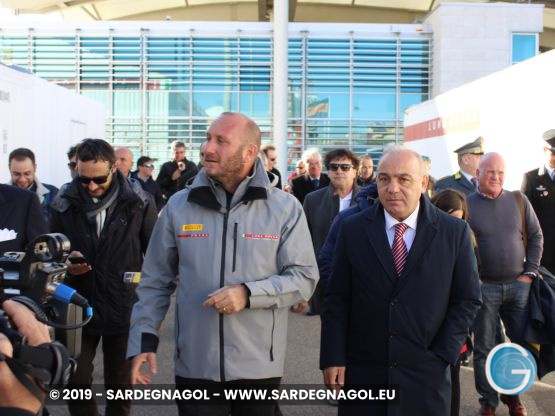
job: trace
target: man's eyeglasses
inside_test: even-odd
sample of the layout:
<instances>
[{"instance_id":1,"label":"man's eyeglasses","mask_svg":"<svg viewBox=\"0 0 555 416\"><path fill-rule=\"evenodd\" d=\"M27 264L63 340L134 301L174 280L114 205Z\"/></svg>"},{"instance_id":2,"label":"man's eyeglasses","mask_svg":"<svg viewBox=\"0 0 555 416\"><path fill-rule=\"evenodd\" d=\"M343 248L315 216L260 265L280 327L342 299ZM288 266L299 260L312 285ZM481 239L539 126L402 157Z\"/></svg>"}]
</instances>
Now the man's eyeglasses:
<instances>
[{"instance_id":1,"label":"man's eyeglasses","mask_svg":"<svg viewBox=\"0 0 555 416\"><path fill-rule=\"evenodd\" d=\"M72 161L72 162L67 163L67 166L71 169L75 169L77 165L77 163Z\"/></svg>"},{"instance_id":2,"label":"man's eyeglasses","mask_svg":"<svg viewBox=\"0 0 555 416\"><path fill-rule=\"evenodd\" d=\"M345 164L334 163L330 163L329 165L329 169L334 172L339 170L340 169L344 172L348 172L352 167L352 165L350 164L345 163Z\"/></svg>"},{"instance_id":3,"label":"man's eyeglasses","mask_svg":"<svg viewBox=\"0 0 555 416\"><path fill-rule=\"evenodd\" d=\"M106 183L111 173L107 175L94 177L92 178L83 176L79 176L77 177L79 182L85 185L89 185L91 181L92 182L96 183L94 184L100 185Z\"/></svg>"},{"instance_id":4,"label":"man's eyeglasses","mask_svg":"<svg viewBox=\"0 0 555 416\"><path fill-rule=\"evenodd\" d=\"M154 168L154 164L150 163L146 163L142 165L145 167L148 168Z\"/></svg>"},{"instance_id":5,"label":"man's eyeglasses","mask_svg":"<svg viewBox=\"0 0 555 416\"><path fill-rule=\"evenodd\" d=\"M274 162L278 159L276 158L270 158L271 163L272 162Z\"/></svg>"}]
</instances>

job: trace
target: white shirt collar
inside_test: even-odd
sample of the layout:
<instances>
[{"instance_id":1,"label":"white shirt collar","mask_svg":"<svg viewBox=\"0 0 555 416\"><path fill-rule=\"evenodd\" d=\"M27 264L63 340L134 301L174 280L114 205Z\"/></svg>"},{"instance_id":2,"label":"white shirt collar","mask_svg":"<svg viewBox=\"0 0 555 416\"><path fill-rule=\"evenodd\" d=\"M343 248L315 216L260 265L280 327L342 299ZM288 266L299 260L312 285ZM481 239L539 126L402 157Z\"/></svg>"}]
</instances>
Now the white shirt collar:
<instances>
[{"instance_id":1,"label":"white shirt collar","mask_svg":"<svg viewBox=\"0 0 555 416\"><path fill-rule=\"evenodd\" d=\"M460 172L468 181L472 183L472 179L475 177L471 175L466 172L465 172L462 170L460 170Z\"/></svg>"},{"instance_id":2,"label":"white shirt collar","mask_svg":"<svg viewBox=\"0 0 555 416\"><path fill-rule=\"evenodd\" d=\"M419 208L419 202L415 209L405 220L401 222L406 224L410 228L416 231L417 223ZM395 226L399 221L394 218L384 209L384 213L385 219L386 229L389 229Z\"/></svg>"},{"instance_id":3,"label":"white shirt collar","mask_svg":"<svg viewBox=\"0 0 555 416\"><path fill-rule=\"evenodd\" d=\"M552 166L546 165L545 164L545 169L552 180L553 180L554 174L554 168L550 167Z\"/></svg>"}]
</instances>

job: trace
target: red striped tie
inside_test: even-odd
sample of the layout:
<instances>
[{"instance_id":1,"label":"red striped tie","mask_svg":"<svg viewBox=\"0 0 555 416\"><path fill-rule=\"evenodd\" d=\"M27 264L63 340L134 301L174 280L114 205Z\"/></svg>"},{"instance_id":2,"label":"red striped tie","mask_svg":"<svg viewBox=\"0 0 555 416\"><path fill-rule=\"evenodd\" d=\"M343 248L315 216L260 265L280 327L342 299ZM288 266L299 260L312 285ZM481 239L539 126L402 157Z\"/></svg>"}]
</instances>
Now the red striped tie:
<instances>
[{"instance_id":1,"label":"red striped tie","mask_svg":"<svg viewBox=\"0 0 555 416\"><path fill-rule=\"evenodd\" d=\"M397 272L398 276L400 276L404 267L407 257L408 253L407 248L403 239L403 235L409 226L403 223L398 223L394 225L395 231L394 240L392 246L392 252L395 268Z\"/></svg>"}]
</instances>

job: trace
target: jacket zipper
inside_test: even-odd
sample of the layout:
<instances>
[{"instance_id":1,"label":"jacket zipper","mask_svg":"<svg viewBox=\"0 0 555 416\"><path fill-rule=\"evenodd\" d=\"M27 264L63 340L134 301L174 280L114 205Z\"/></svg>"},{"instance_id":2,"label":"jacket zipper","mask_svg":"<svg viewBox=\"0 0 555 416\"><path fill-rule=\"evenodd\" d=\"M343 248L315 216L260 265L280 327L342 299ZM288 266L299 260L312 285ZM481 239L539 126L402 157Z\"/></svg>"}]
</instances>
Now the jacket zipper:
<instances>
[{"instance_id":1,"label":"jacket zipper","mask_svg":"<svg viewBox=\"0 0 555 416\"><path fill-rule=\"evenodd\" d=\"M270 356L270 361L274 361L273 346L274 346L273 341L274 337L275 321L275 309L272 309L272 324L271 337Z\"/></svg>"},{"instance_id":2,"label":"jacket zipper","mask_svg":"<svg viewBox=\"0 0 555 416\"><path fill-rule=\"evenodd\" d=\"M227 210L224 215L223 231L222 238L222 255L221 259L220 280L220 288L224 286L225 276L225 266L226 242L228 221L229 211ZM224 315L220 313L219 318L219 326L220 360L220 381L225 383L224 353L224 330L223 326L224 320Z\"/></svg>"},{"instance_id":3,"label":"jacket zipper","mask_svg":"<svg viewBox=\"0 0 555 416\"><path fill-rule=\"evenodd\" d=\"M233 255L233 263L232 272L235 272L236 268L236 261L237 241L237 233L238 223L236 222L235 221L234 225L233 242L234 240Z\"/></svg>"}]
</instances>

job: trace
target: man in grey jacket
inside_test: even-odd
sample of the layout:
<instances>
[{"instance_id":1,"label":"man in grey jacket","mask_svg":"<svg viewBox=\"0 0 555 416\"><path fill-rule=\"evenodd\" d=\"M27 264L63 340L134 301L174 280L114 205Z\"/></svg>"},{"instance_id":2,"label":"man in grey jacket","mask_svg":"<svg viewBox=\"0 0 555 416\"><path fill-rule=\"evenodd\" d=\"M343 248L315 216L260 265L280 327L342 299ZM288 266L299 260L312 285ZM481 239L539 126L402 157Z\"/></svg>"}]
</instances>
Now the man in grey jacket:
<instances>
[{"instance_id":1,"label":"man in grey jacket","mask_svg":"<svg viewBox=\"0 0 555 416\"><path fill-rule=\"evenodd\" d=\"M175 361L176 383L179 390L201 387L219 391L227 387L278 387L283 373L286 343L288 308L310 298L318 280L317 267L306 220L301 205L294 197L271 186L263 166L257 158L260 141L260 129L251 119L239 113L224 113L212 123L207 133L204 166L191 185L174 195L161 213L145 258L141 282L137 291L139 299L133 310L128 355L133 358L132 383L149 384L151 375L141 371L141 364L146 363L155 371L159 329L168 309L171 295L177 286L176 313L176 348ZM232 401L208 402L193 404L178 400L179 415L207 414L214 415L274 415L275 404Z\"/></svg>"}]
</instances>

